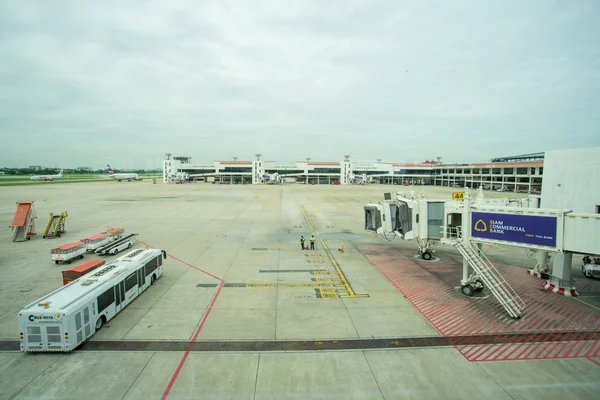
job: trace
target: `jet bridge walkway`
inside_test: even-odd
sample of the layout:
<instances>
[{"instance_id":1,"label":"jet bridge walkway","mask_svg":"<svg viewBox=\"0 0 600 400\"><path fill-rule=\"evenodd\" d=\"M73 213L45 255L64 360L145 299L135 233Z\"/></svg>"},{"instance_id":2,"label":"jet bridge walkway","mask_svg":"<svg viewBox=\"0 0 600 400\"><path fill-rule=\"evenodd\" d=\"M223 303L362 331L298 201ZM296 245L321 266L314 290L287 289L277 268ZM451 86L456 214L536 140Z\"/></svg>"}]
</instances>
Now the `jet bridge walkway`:
<instances>
[{"instance_id":1,"label":"jet bridge walkway","mask_svg":"<svg viewBox=\"0 0 600 400\"><path fill-rule=\"evenodd\" d=\"M449 244L457 248L463 257L463 277L461 281L461 293L470 296L486 287L512 318L519 319L526 305L478 247L485 243L520 247L538 252L538 259L545 259L548 252L555 255L553 269L545 289L566 295L577 296L571 277L572 255L576 253L594 255L600 255L600 241L596 238L600 228L600 215L577 213L564 209L541 209L533 197L512 201L508 199L485 199L480 189L474 199L468 194L460 202L441 199L427 199L423 196L398 192L396 201L391 199L391 194L384 196L384 204L365 204L365 230L381 234L392 233L404 240L416 239L419 244L419 253L424 260L431 260L431 243Z\"/></svg>"}]
</instances>

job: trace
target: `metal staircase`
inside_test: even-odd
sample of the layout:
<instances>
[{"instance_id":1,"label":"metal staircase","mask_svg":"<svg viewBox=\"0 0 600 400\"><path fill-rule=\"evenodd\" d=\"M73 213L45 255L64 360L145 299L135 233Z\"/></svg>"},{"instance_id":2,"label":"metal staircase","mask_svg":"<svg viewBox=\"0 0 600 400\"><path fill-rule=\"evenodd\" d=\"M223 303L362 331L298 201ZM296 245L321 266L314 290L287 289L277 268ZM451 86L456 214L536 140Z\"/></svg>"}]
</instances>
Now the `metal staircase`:
<instances>
[{"instance_id":1,"label":"metal staircase","mask_svg":"<svg viewBox=\"0 0 600 400\"><path fill-rule=\"evenodd\" d=\"M50 214L50 218L48 223L44 232L43 238L52 238L59 237L66 232L65 227L65 220L68 215L66 211L65 211L58 215Z\"/></svg>"},{"instance_id":2,"label":"metal staircase","mask_svg":"<svg viewBox=\"0 0 600 400\"><path fill-rule=\"evenodd\" d=\"M512 318L519 319L525 306L524 302L510 286L494 266L478 247L473 245L472 241L466 241L460 237L454 244L475 272L477 276L491 292Z\"/></svg>"}]
</instances>

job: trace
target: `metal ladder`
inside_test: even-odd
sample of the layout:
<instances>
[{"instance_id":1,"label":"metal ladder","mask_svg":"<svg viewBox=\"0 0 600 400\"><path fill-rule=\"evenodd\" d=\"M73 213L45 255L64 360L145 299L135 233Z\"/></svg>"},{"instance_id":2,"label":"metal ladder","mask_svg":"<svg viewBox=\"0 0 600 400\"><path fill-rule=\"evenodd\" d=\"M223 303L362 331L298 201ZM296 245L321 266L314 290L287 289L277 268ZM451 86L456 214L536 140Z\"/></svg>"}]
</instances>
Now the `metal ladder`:
<instances>
[{"instance_id":1,"label":"metal ladder","mask_svg":"<svg viewBox=\"0 0 600 400\"><path fill-rule=\"evenodd\" d=\"M510 286L494 266L487 258L480 249L473 245L472 241L465 241L461 238L454 243L456 247L467 261L484 284L491 292L512 318L519 319L525 306L524 302Z\"/></svg>"}]
</instances>

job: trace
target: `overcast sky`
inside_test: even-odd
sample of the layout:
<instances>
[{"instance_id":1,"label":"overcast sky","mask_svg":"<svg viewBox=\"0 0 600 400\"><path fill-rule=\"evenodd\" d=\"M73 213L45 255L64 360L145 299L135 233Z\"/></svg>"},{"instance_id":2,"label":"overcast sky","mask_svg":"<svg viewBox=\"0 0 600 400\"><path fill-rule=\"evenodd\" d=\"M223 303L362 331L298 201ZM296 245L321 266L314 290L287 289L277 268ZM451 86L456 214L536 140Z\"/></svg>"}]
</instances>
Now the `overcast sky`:
<instances>
[{"instance_id":1,"label":"overcast sky","mask_svg":"<svg viewBox=\"0 0 600 400\"><path fill-rule=\"evenodd\" d=\"M114 168L159 167L165 152L190 156L198 162L226 159L251 159L260 152L266 161L339 160L347 153L356 161L422 161L440 156L445 161L488 161L491 157L600 144L600 1L494 1L490 0L390 1L173 0L157 1L4 1L0 5L0 166L103 166L110 162Z\"/></svg>"}]
</instances>

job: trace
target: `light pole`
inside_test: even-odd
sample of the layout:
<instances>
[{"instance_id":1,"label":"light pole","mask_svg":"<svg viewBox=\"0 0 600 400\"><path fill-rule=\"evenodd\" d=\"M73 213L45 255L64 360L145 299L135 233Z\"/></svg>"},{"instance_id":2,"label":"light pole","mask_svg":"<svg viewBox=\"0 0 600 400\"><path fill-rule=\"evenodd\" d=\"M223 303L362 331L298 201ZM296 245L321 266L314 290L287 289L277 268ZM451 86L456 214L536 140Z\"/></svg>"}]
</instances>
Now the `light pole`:
<instances>
[{"instance_id":1,"label":"light pole","mask_svg":"<svg viewBox=\"0 0 600 400\"><path fill-rule=\"evenodd\" d=\"M236 161L237 161L238 157L233 157L233 160Z\"/></svg>"}]
</instances>

